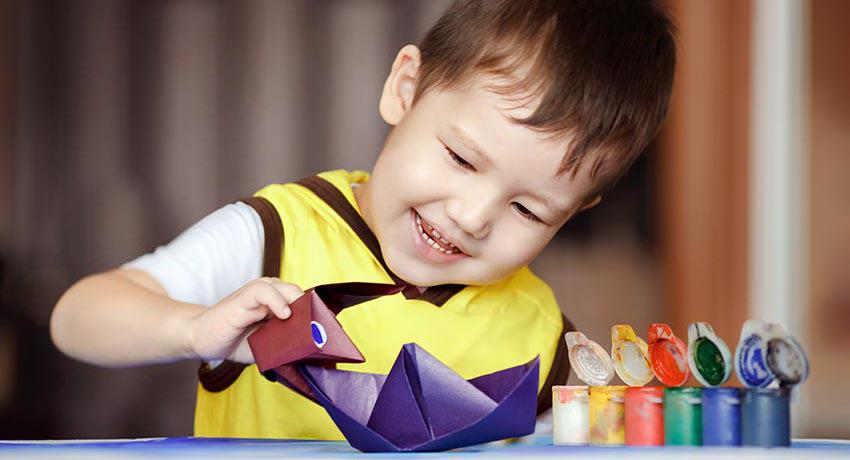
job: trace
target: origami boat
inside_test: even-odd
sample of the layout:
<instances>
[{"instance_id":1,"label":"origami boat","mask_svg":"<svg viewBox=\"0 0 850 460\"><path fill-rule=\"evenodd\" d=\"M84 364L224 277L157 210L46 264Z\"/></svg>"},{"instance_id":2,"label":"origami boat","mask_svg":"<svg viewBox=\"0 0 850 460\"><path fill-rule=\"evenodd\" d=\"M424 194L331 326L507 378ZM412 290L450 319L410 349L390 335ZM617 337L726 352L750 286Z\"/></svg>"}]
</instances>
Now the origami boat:
<instances>
[{"instance_id":1,"label":"origami boat","mask_svg":"<svg viewBox=\"0 0 850 460\"><path fill-rule=\"evenodd\" d=\"M317 400L326 410L352 446L365 452L439 451L530 434L534 432L539 371L539 357L525 364L466 380L416 344L405 344L400 352L388 375L352 372L311 365L302 365L298 367Z\"/></svg>"}]
</instances>

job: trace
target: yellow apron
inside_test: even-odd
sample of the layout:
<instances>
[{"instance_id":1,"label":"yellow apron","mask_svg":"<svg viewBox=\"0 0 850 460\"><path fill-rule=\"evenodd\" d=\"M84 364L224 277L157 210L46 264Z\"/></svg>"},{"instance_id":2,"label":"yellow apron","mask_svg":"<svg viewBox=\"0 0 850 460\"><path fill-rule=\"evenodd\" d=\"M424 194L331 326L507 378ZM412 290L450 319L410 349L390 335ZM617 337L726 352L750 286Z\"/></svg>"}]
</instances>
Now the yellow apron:
<instances>
[{"instance_id":1,"label":"yellow apron","mask_svg":"<svg viewBox=\"0 0 850 460\"><path fill-rule=\"evenodd\" d=\"M337 319L367 360L362 364L338 364L339 369L386 374L404 343L415 342L467 379L524 363L540 355L540 387L539 412L551 406L551 393L548 389L554 382L564 384L569 369L564 351L563 332L573 327L562 316L551 289L525 266L501 282L484 286L447 286L430 288L418 299L408 299L401 294L383 297L343 310ZM296 183L269 185L245 201L259 213L265 228L264 276L277 276L306 290L317 285L349 281L390 283L397 279L386 267L374 236L362 220L350 184L369 180L366 172L337 170L323 173ZM339 440L343 437L323 408L280 384L267 381L253 365L247 366L226 362L213 369L201 365L194 429L195 436Z\"/></svg>"}]
</instances>

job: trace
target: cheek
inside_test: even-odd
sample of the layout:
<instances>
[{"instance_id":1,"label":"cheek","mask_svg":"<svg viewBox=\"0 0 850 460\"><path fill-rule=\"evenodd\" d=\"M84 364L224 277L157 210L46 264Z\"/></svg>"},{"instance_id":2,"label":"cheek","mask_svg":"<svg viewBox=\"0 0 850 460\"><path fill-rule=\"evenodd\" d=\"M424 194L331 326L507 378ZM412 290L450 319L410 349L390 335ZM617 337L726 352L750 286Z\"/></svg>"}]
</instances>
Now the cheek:
<instances>
[{"instance_id":1,"label":"cheek","mask_svg":"<svg viewBox=\"0 0 850 460\"><path fill-rule=\"evenodd\" d=\"M518 228L518 225L509 225L501 231L499 236L491 241L490 253L494 255L500 265L512 265L518 267L528 264L539 254L551 238L550 232L545 232L538 230L523 228Z\"/></svg>"}]
</instances>

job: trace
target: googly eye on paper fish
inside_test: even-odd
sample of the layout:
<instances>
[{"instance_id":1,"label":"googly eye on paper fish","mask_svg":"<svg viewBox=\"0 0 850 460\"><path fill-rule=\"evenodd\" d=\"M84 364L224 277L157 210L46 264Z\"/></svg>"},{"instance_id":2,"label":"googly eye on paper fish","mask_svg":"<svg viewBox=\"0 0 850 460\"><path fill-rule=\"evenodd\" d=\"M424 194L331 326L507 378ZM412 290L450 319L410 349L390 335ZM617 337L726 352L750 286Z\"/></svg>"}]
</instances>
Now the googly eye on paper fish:
<instances>
[{"instance_id":1,"label":"googly eye on paper fish","mask_svg":"<svg viewBox=\"0 0 850 460\"><path fill-rule=\"evenodd\" d=\"M327 341L328 337L326 332L323 326L319 323L315 321L310 321L311 332L312 338L314 342L319 348L323 348Z\"/></svg>"},{"instance_id":2,"label":"googly eye on paper fish","mask_svg":"<svg viewBox=\"0 0 850 460\"><path fill-rule=\"evenodd\" d=\"M720 337L716 335L710 325L704 322L695 322L688 327L688 360L691 370L698 381L705 386L711 387L720 385L728 380L731 375L733 365L731 355L727 345Z\"/></svg>"}]
</instances>

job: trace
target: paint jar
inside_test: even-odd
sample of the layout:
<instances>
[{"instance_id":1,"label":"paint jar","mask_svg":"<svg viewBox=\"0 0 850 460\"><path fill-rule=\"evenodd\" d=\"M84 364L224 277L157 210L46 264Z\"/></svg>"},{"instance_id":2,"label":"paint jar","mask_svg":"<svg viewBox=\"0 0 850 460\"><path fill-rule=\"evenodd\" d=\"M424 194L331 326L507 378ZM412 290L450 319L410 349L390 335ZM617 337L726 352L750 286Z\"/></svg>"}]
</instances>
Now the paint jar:
<instances>
[{"instance_id":1,"label":"paint jar","mask_svg":"<svg viewBox=\"0 0 850 460\"><path fill-rule=\"evenodd\" d=\"M790 409L789 404L790 389L785 387L773 389L760 389L754 388L746 390L741 406L741 441L744 446L758 446L763 447L790 446Z\"/></svg>"},{"instance_id":2,"label":"paint jar","mask_svg":"<svg viewBox=\"0 0 850 460\"><path fill-rule=\"evenodd\" d=\"M553 386L553 445L584 445L588 444L589 428L588 386Z\"/></svg>"},{"instance_id":3,"label":"paint jar","mask_svg":"<svg viewBox=\"0 0 850 460\"><path fill-rule=\"evenodd\" d=\"M589 440L591 445L621 445L625 444L624 413L624 403L626 386L591 386L589 390Z\"/></svg>"},{"instance_id":4,"label":"paint jar","mask_svg":"<svg viewBox=\"0 0 850 460\"><path fill-rule=\"evenodd\" d=\"M647 387L628 387L625 394L625 444L632 446L659 446L664 444L663 392L665 388L658 386L651 386Z\"/></svg>"},{"instance_id":5,"label":"paint jar","mask_svg":"<svg viewBox=\"0 0 850 460\"><path fill-rule=\"evenodd\" d=\"M703 435L703 445L710 446L741 446L741 390L737 388L702 388L702 413Z\"/></svg>"},{"instance_id":6,"label":"paint jar","mask_svg":"<svg viewBox=\"0 0 850 460\"><path fill-rule=\"evenodd\" d=\"M664 419L665 445L688 445L697 446L702 445L702 419L701 388L693 387L678 387L674 388L665 388L664 393Z\"/></svg>"}]
</instances>

